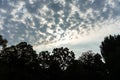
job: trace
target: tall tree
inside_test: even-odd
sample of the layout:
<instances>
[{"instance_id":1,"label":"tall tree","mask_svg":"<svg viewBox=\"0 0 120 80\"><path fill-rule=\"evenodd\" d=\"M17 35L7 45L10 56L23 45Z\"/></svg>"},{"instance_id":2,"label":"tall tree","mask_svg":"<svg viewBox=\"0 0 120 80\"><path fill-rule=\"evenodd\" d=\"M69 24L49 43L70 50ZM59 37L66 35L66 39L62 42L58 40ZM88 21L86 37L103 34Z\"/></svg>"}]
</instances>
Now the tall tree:
<instances>
[{"instance_id":1,"label":"tall tree","mask_svg":"<svg viewBox=\"0 0 120 80\"><path fill-rule=\"evenodd\" d=\"M106 37L102 43L100 47L101 49L101 53L105 61L106 65L106 66L108 69L110 74L109 75L111 80L117 78L119 78L120 75L118 75L120 72L120 61L119 63L120 59L120 35L113 35L115 36L109 35L111 36Z\"/></svg>"}]
</instances>

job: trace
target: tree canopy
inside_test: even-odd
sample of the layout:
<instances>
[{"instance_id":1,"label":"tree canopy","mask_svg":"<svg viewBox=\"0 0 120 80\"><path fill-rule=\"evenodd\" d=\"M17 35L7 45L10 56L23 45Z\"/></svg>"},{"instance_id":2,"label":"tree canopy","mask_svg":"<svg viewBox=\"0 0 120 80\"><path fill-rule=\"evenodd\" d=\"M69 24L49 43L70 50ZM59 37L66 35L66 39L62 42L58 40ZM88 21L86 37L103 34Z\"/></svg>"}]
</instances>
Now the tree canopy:
<instances>
[{"instance_id":1,"label":"tree canopy","mask_svg":"<svg viewBox=\"0 0 120 80\"><path fill-rule=\"evenodd\" d=\"M120 35L115 35L113 36L111 35L107 37L106 36L100 47L101 51L101 53L106 63L106 66L109 71L110 74L109 75L110 79L114 79L117 78L118 80L119 76L120 75L118 75L120 71L120 61L119 63L120 59Z\"/></svg>"},{"instance_id":2,"label":"tree canopy","mask_svg":"<svg viewBox=\"0 0 120 80\"><path fill-rule=\"evenodd\" d=\"M88 51L82 53L78 59L75 58L75 55L73 51L71 51L67 48L62 47L58 48L54 48L52 52L46 51L42 51L38 53L33 49L32 45L31 45L26 42L21 42L18 44L7 47L7 40L0 36L0 44L2 47L2 49L0 51L0 79L3 80L73 80L77 79L86 80L112 80L118 78L119 80L120 64L119 62L120 58L120 35L116 35L112 36L111 35L107 37L106 37L103 42L102 42L100 47L101 51L101 55L100 53L94 53L92 50Z\"/></svg>"}]
</instances>

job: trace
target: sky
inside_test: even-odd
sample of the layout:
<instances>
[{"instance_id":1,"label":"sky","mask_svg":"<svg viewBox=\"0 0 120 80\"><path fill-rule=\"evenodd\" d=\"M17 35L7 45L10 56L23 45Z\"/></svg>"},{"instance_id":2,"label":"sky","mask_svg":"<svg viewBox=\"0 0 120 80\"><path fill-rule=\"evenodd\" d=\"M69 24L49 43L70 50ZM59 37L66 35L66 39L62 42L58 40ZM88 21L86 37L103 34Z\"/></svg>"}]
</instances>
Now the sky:
<instances>
[{"instance_id":1,"label":"sky","mask_svg":"<svg viewBox=\"0 0 120 80\"><path fill-rule=\"evenodd\" d=\"M75 52L77 58L82 52L84 52L89 50L93 50L93 52L100 53L100 45L104 38L105 37L111 34L113 35L115 34L119 34L120 32L120 0L0 0L0 34L4 36L8 41L8 46L17 44L21 42L26 42L32 45L33 45L34 50L38 52L46 50L50 51L54 48L59 47L67 47L71 50Z\"/></svg>"}]
</instances>

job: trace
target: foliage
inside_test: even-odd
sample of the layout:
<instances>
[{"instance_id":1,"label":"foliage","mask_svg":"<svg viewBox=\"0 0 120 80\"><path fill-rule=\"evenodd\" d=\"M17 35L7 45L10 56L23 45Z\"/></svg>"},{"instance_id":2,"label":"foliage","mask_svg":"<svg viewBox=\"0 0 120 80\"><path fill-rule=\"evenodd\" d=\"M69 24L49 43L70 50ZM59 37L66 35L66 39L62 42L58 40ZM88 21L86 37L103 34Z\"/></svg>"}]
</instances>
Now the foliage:
<instances>
[{"instance_id":1,"label":"foliage","mask_svg":"<svg viewBox=\"0 0 120 80\"><path fill-rule=\"evenodd\" d=\"M53 49L53 50L52 54L53 52L52 59L53 61L57 61L59 65L60 68L61 66L61 69L65 70L67 67L68 66L71 64L75 57L75 56L73 51L69 51L69 50L70 49L66 48L60 47L62 48L57 48Z\"/></svg>"},{"instance_id":2,"label":"foliage","mask_svg":"<svg viewBox=\"0 0 120 80\"><path fill-rule=\"evenodd\" d=\"M8 42L5 38L4 40L1 34L0 37L0 44L4 49L7 45L7 41Z\"/></svg>"},{"instance_id":3,"label":"foliage","mask_svg":"<svg viewBox=\"0 0 120 80\"><path fill-rule=\"evenodd\" d=\"M118 75L120 71L120 61L119 63L120 59L120 35L113 35L115 36L109 35L111 36L106 37L102 43L100 47L101 49L101 53L105 61L107 69L108 69L110 74L109 75L110 79L120 78L119 77Z\"/></svg>"},{"instance_id":4,"label":"foliage","mask_svg":"<svg viewBox=\"0 0 120 80\"><path fill-rule=\"evenodd\" d=\"M89 51L83 52L79 59L75 59L75 55L73 51L71 51L67 48L62 48L64 47L58 48L54 48L52 52L53 53L46 51L41 51L38 55L31 45L25 42L22 42L16 45L11 46L7 47L7 40L0 36L0 44L2 47L2 49L0 51L0 79L3 80L46 80L73 80L77 79L86 80L111 80L117 78L119 79L120 65L119 61L120 59L120 35L116 35L112 36L111 35L107 37L106 37L102 43L100 47L102 56L98 53L93 53L95 52ZM103 61L102 57L103 59L104 57L104 63Z\"/></svg>"}]
</instances>

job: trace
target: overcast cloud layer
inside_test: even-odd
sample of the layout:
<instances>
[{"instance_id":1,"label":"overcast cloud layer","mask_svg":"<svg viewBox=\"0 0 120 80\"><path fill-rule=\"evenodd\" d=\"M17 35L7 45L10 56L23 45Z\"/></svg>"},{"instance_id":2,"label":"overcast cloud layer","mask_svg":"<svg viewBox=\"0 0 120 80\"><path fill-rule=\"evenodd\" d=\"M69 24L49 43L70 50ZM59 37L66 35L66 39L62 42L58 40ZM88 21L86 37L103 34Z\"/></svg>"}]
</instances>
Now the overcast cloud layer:
<instances>
[{"instance_id":1,"label":"overcast cloud layer","mask_svg":"<svg viewBox=\"0 0 120 80\"><path fill-rule=\"evenodd\" d=\"M22 41L26 41L34 46L34 49L38 51L45 50L56 47L65 46L70 48L77 52L83 51L86 50L91 49L97 52L99 52L99 46L104 37L110 34L116 34L120 33L120 0L0 0L0 34L2 34L9 41L9 45L15 44L20 42Z\"/></svg>"}]
</instances>

